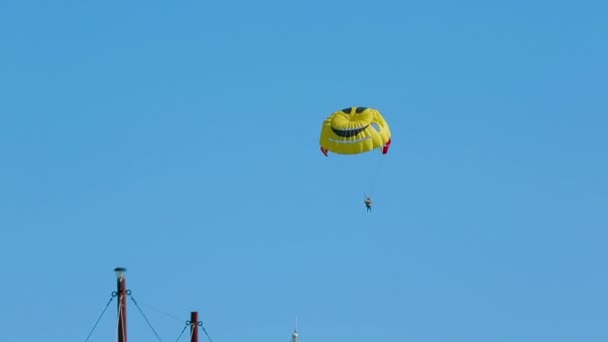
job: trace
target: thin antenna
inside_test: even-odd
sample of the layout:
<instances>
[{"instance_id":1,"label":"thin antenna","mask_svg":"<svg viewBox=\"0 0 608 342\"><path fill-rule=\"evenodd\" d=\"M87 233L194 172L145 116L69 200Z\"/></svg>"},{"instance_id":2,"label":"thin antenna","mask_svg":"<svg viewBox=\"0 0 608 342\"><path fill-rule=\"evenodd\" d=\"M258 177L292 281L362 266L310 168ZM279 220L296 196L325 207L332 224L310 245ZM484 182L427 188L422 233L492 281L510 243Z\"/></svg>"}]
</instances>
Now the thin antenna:
<instances>
[{"instance_id":1,"label":"thin antenna","mask_svg":"<svg viewBox=\"0 0 608 342\"><path fill-rule=\"evenodd\" d=\"M293 334L292 333L292 338L291 342L299 342L299 335L297 329L298 320L297 319L297 315L296 317L295 324L295 328Z\"/></svg>"}]
</instances>

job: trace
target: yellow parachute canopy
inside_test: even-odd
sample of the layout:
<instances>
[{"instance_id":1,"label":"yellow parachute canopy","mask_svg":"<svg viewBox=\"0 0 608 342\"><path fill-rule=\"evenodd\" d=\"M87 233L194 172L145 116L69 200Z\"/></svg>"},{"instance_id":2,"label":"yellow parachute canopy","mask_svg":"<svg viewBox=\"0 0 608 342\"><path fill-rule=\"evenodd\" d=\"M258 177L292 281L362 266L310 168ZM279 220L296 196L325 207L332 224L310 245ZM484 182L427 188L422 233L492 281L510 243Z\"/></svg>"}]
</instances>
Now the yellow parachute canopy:
<instances>
[{"instance_id":1,"label":"yellow parachute canopy","mask_svg":"<svg viewBox=\"0 0 608 342\"><path fill-rule=\"evenodd\" d=\"M383 155L387 153L391 143L391 132L388 124L379 111L373 108L361 107L349 107L333 113L327 117L323 124L320 139L321 150L326 157L328 151L340 154L356 154L368 152L381 147Z\"/></svg>"}]
</instances>

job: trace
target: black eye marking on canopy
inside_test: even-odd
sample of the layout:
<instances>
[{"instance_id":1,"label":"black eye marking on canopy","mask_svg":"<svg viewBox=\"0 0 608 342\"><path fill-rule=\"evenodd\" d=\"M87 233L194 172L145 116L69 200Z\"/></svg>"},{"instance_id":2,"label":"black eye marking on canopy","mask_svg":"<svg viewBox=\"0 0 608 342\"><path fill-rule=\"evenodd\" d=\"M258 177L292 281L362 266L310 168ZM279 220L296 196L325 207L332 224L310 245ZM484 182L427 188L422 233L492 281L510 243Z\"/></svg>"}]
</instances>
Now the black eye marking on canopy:
<instances>
[{"instance_id":1,"label":"black eye marking on canopy","mask_svg":"<svg viewBox=\"0 0 608 342\"><path fill-rule=\"evenodd\" d=\"M365 125L367 126L357 128L349 129L339 129L331 128L334 133L338 136L346 138L353 137L366 130L369 125Z\"/></svg>"},{"instance_id":2,"label":"black eye marking on canopy","mask_svg":"<svg viewBox=\"0 0 608 342\"><path fill-rule=\"evenodd\" d=\"M345 108L341 110L343 113L347 114L351 114L353 108L355 109L355 113L359 114L360 113L361 113L367 109L369 109L366 107L348 107L350 108Z\"/></svg>"}]
</instances>

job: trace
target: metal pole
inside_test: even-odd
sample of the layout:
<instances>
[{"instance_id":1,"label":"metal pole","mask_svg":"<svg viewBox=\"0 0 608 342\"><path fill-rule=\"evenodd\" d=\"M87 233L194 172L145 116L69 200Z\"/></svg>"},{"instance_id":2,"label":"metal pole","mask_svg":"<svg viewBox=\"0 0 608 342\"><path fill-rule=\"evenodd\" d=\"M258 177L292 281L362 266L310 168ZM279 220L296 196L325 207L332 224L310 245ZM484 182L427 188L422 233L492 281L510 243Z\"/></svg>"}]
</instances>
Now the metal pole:
<instances>
[{"instance_id":1,"label":"metal pole","mask_svg":"<svg viewBox=\"0 0 608 342\"><path fill-rule=\"evenodd\" d=\"M117 276L117 285L118 307L118 342L127 342L127 290L126 279L124 275L126 268L118 267L114 269Z\"/></svg>"},{"instance_id":2,"label":"metal pole","mask_svg":"<svg viewBox=\"0 0 608 342\"><path fill-rule=\"evenodd\" d=\"M198 342L198 312L191 312L191 320L190 318L191 326L191 342Z\"/></svg>"}]
</instances>

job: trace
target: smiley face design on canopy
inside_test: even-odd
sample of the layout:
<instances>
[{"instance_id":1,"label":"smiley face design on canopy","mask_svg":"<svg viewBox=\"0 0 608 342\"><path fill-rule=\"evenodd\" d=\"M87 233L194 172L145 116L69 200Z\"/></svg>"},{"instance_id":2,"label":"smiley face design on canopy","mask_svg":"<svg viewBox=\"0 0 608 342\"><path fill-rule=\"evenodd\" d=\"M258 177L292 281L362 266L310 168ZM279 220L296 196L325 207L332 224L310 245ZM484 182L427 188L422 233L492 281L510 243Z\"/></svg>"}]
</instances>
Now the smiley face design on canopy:
<instances>
[{"instance_id":1,"label":"smiley face design on canopy","mask_svg":"<svg viewBox=\"0 0 608 342\"><path fill-rule=\"evenodd\" d=\"M321 151L326 156L329 151L339 154L356 154L368 152L378 148L382 148L382 154L387 153L391 143L391 132L388 124L379 111L375 109L366 107L349 107L333 113L323 122L320 138Z\"/></svg>"}]
</instances>

